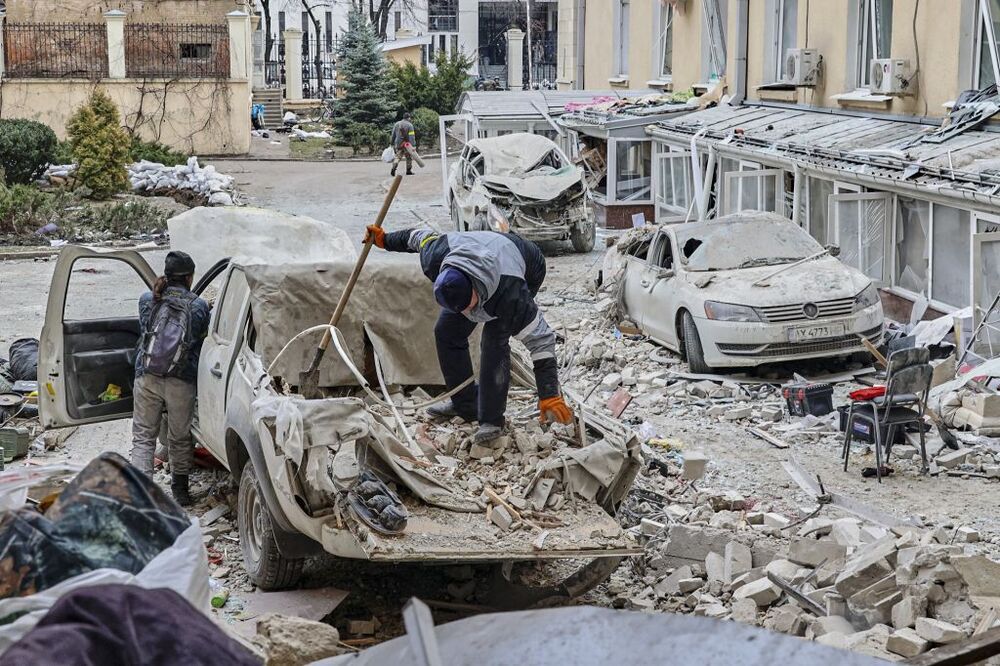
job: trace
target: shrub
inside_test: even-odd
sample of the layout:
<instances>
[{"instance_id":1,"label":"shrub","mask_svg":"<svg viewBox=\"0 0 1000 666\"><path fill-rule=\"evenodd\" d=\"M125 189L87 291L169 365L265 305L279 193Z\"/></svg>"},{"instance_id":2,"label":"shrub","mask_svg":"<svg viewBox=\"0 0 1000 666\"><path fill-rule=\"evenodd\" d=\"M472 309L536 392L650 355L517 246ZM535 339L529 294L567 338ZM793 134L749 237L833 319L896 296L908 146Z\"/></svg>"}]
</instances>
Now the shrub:
<instances>
[{"instance_id":1,"label":"shrub","mask_svg":"<svg viewBox=\"0 0 1000 666\"><path fill-rule=\"evenodd\" d=\"M54 204L60 197L44 193L31 185L17 184L10 186L0 184L0 233L20 235L32 234L38 229L51 222L58 223L61 211L60 207Z\"/></svg>"},{"instance_id":2,"label":"shrub","mask_svg":"<svg viewBox=\"0 0 1000 666\"><path fill-rule=\"evenodd\" d=\"M432 75L426 66L418 67L411 62L407 62L404 66L397 63L391 63L390 75L394 83L399 107L403 111L413 110L422 107L432 106L434 102L432 98Z\"/></svg>"},{"instance_id":3,"label":"shrub","mask_svg":"<svg viewBox=\"0 0 1000 666\"><path fill-rule=\"evenodd\" d=\"M13 119L0 121L0 165L3 169L8 183L28 184L43 173L47 165L55 161L57 141L55 133L46 125L30 120Z\"/></svg>"},{"instance_id":4,"label":"shrub","mask_svg":"<svg viewBox=\"0 0 1000 666\"><path fill-rule=\"evenodd\" d=\"M449 114L454 113L459 99L464 91L469 89L469 78L468 71L474 62L472 58L458 51L453 51L447 54L440 50L435 61L436 71L432 79L431 97L434 101L433 107L439 114Z\"/></svg>"},{"instance_id":5,"label":"shrub","mask_svg":"<svg viewBox=\"0 0 1000 666\"><path fill-rule=\"evenodd\" d=\"M120 115L112 100L105 94L98 91L93 94L88 102L74 113L67 126L77 170L75 174L78 184L88 189L94 198L106 198L118 192L125 190L128 184L127 164L129 159L130 140L128 135L121 125Z\"/></svg>"},{"instance_id":6,"label":"shrub","mask_svg":"<svg viewBox=\"0 0 1000 666\"><path fill-rule=\"evenodd\" d=\"M74 163L74 160L71 143L68 139L59 141L58 142L54 152L53 164L64 165Z\"/></svg>"},{"instance_id":7,"label":"shrub","mask_svg":"<svg viewBox=\"0 0 1000 666\"><path fill-rule=\"evenodd\" d=\"M412 120L415 130L418 147L425 150L433 148L436 144L439 133L439 114L432 109L421 107L412 112Z\"/></svg>"},{"instance_id":8,"label":"shrub","mask_svg":"<svg viewBox=\"0 0 1000 666\"><path fill-rule=\"evenodd\" d=\"M189 156L157 142L146 142L137 137L133 137L130 147L129 153L129 157L132 162L138 162L142 160L159 163L168 166L173 166L183 164L187 162Z\"/></svg>"}]
</instances>

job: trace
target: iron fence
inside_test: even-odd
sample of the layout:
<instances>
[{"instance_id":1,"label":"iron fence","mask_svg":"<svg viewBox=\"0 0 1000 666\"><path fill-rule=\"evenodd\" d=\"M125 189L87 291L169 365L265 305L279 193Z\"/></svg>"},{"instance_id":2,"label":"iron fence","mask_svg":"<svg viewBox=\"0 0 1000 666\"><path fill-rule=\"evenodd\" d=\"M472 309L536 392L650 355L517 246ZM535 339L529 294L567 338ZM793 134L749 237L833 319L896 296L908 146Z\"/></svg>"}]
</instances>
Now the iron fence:
<instances>
[{"instance_id":1,"label":"iron fence","mask_svg":"<svg viewBox=\"0 0 1000 666\"><path fill-rule=\"evenodd\" d=\"M126 74L131 77L184 78L228 78L230 74L229 34L226 26L206 24L137 24L126 24L125 36Z\"/></svg>"},{"instance_id":2,"label":"iron fence","mask_svg":"<svg viewBox=\"0 0 1000 666\"><path fill-rule=\"evenodd\" d=\"M6 76L13 78L66 78L73 77L97 79L108 76L108 62L106 25L101 23L6 22L3 30Z\"/></svg>"}]
</instances>

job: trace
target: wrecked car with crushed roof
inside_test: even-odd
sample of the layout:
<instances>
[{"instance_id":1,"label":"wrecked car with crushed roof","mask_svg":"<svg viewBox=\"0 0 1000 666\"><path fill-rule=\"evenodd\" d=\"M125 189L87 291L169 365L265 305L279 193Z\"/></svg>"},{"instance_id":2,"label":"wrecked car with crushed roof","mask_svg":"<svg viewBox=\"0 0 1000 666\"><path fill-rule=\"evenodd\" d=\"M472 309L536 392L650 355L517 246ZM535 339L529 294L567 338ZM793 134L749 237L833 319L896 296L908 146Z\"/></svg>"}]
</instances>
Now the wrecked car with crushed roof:
<instances>
[{"instance_id":1,"label":"wrecked car with crushed roof","mask_svg":"<svg viewBox=\"0 0 1000 666\"><path fill-rule=\"evenodd\" d=\"M575 251L583 253L593 249L596 236L595 220L588 204L588 190L582 169L572 163L554 142L540 135L518 133L498 137L471 140L464 147L458 161L452 166L449 177L448 198L453 223L458 230L489 230L515 233L531 241L570 241Z\"/></svg>"},{"instance_id":2,"label":"wrecked car with crushed roof","mask_svg":"<svg viewBox=\"0 0 1000 666\"><path fill-rule=\"evenodd\" d=\"M199 362L195 441L230 471L239 487L236 518L244 562L251 580L263 590L291 587L300 576L306 558L322 551L344 558L382 562L475 563L540 563L580 558L588 562L564 584L531 588L532 600L582 592L606 578L622 558L640 551L633 537L620 526L615 516L638 471L640 454L637 435L620 423L580 405L584 432L578 437L544 429L534 416L526 416L486 460L472 448L472 430L427 418L421 409L444 384L433 348L437 310L431 286L416 263L370 260L338 325L319 377L324 398L307 399L295 390L353 268L356 249L343 231L310 219L251 209L196 209L170 220L172 245L191 251L198 267L213 266L194 288L199 293L214 286L216 298ZM131 417L132 379L139 326L135 301L157 277L143 256L134 250L99 250L67 245L56 262L42 337L39 370L41 419L49 429ZM106 298L114 302L119 316L72 312L66 294L85 266L119 272L121 288ZM534 381L528 360L519 365L515 354L513 378L524 386ZM119 400L102 401L98 395L111 383L121 387ZM523 592L509 577L518 570L505 565L503 579Z\"/></svg>"},{"instance_id":3,"label":"wrecked car with crushed roof","mask_svg":"<svg viewBox=\"0 0 1000 666\"><path fill-rule=\"evenodd\" d=\"M706 222L646 227L629 232L608 252L602 278L615 284L622 312L650 338L685 357L692 372L705 374L717 368L754 367L769 363L850 355L865 352L864 340L879 346L883 338L884 316L878 290L869 278L835 258L836 248L824 248L799 226L776 214L742 212Z\"/></svg>"}]
</instances>

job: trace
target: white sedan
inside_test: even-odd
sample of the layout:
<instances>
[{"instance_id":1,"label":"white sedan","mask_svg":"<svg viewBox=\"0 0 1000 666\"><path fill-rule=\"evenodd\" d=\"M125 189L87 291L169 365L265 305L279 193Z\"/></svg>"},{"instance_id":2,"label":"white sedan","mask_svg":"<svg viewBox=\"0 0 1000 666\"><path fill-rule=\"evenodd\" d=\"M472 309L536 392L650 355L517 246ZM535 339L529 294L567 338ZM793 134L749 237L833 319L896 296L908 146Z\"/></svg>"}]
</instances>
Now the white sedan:
<instances>
[{"instance_id":1,"label":"white sedan","mask_svg":"<svg viewBox=\"0 0 1000 666\"><path fill-rule=\"evenodd\" d=\"M618 244L618 262L623 260L621 294L626 315L651 339L685 356L692 373L710 373L714 368L752 367L767 363L847 355L865 351L862 337L877 345L882 342L884 317L878 290L869 278L835 258L835 249L825 249L797 225L775 214L742 212L709 222L647 228L647 234L633 232Z\"/></svg>"}]
</instances>

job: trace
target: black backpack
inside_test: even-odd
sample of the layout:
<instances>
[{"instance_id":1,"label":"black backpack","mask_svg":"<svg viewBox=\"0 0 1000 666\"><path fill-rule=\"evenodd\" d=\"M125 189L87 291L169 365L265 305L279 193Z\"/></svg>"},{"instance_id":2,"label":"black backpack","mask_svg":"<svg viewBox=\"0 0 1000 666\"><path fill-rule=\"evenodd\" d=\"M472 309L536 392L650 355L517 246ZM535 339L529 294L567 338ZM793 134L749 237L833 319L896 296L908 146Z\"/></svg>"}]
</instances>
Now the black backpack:
<instances>
[{"instance_id":1,"label":"black backpack","mask_svg":"<svg viewBox=\"0 0 1000 666\"><path fill-rule=\"evenodd\" d=\"M186 364L188 353L193 344L192 325L192 306L197 296L189 292L183 295L170 294L168 291L163 297L154 303L142 345L142 366L145 373L165 377L176 377Z\"/></svg>"}]
</instances>

